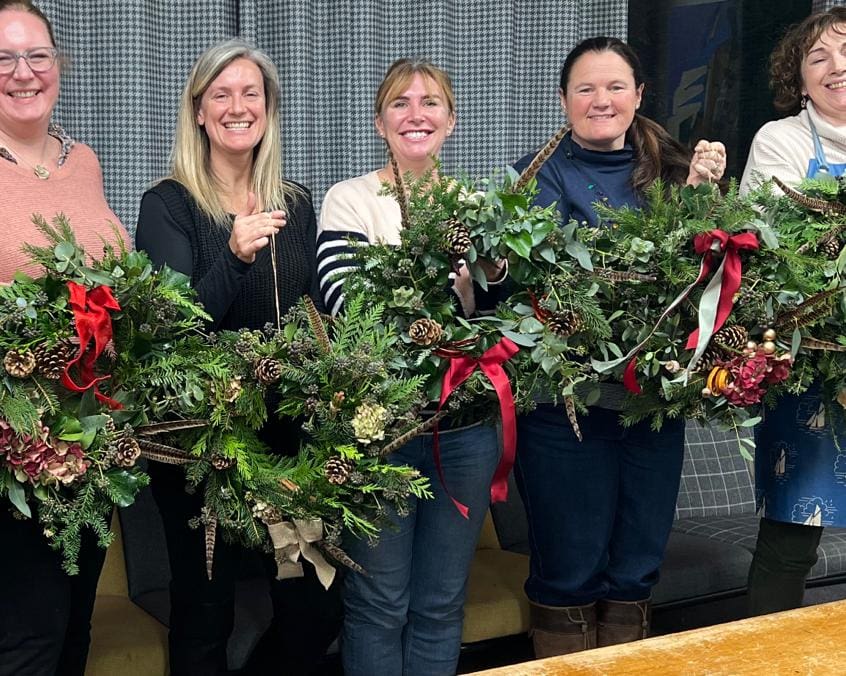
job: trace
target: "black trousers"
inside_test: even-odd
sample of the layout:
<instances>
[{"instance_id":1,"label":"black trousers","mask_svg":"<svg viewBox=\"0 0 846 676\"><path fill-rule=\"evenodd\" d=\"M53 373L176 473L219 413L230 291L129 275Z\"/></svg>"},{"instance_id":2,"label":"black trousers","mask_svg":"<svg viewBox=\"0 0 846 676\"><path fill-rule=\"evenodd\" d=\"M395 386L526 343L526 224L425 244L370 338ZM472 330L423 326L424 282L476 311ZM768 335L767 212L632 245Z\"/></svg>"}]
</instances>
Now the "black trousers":
<instances>
[{"instance_id":1,"label":"black trousers","mask_svg":"<svg viewBox=\"0 0 846 676\"><path fill-rule=\"evenodd\" d=\"M0 676L83 676L90 643L90 623L98 580L105 557L105 550L98 547L95 536L89 531L84 531L79 559L80 573L70 577L61 569L61 554L49 548L37 519L17 520L4 505L0 510L0 541L2 545L0 556L0 579L2 583L0 594Z\"/></svg>"},{"instance_id":2,"label":"black trousers","mask_svg":"<svg viewBox=\"0 0 846 676\"><path fill-rule=\"evenodd\" d=\"M191 495L185 492L185 476L182 468L150 462L151 488L163 520L171 569L170 597L171 603L169 643L171 676L201 676L226 673L226 644L233 627L235 584L242 551L240 547L229 545L219 535L216 541L213 563L213 580L208 580L206 572L204 536L202 529L190 529L188 519L198 516L203 503L202 489ZM244 671L248 674L300 675L312 673L341 628L342 609L338 583L334 584L327 593L320 584L311 565L305 564L305 577L283 580L275 580L276 565L268 555L265 561L274 613L273 621L253 653Z\"/></svg>"},{"instance_id":3,"label":"black trousers","mask_svg":"<svg viewBox=\"0 0 846 676\"><path fill-rule=\"evenodd\" d=\"M796 608L802 605L806 580L817 559L817 550L823 531L823 527L802 525L761 518L756 548L750 568L748 580L748 602L750 615L761 615Z\"/></svg>"}]
</instances>

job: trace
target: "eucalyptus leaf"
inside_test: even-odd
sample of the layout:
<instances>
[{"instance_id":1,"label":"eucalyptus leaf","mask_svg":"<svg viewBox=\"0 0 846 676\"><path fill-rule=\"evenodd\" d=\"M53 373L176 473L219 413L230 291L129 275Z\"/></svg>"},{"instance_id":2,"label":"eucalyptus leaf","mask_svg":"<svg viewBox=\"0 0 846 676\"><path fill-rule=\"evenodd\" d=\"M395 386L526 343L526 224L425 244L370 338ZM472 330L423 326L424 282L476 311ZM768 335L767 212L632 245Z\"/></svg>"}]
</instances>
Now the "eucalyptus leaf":
<instances>
[{"instance_id":1,"label":"eucalyptus leaf","mask_svg":"<svg viewBox=\"0 0 846 676\"><path fill-rule=\"evenodd\" d=\"M791 357L795 359L801 345L802 336L801 331L797 326L793 332L791 340Z\"/></svg>"},{"instance_id":2,"label":"eucalyptus leaf","mask_svg":"<svg viewBox=\"0 0 846 676\"><path fill-rule=\"evenodd\" d=\"M524 333L539 333L543 331L543 324L533 316L529 316L520 321L520 331Z\"/></svg>"},{"instance_id":3,"label":"eucalyptus leaf","mask_svg":"<svg viewBox=\"0 0 846 676\"><path fill-rule=\"evenodd\" d=\"M515 344L526 347L535 347L537 340L529 335L511 331L502 331L503 335L513 341Z\"/></svg>"},{"instance_id":4,"label":"eucalyptus leaf","mask_svg":"<svg viewBox=\"0 0 846 676\"><path fill-rule=\"evenodd\" d=\"M54 254L57 259L61 261L69 261L73 256L76 250L74 245L70 242L66 241L62 241L57 244L54 249Z\"/></svg>"},{"instance_id":5,"label":"eucalyptus leaf","mask_svg":"<svg viewBox=\"0 0 846 676\"><path fill-rule=\"evenodd\" d=\"M7 479L6 483L7 491L10 500L20 513L29 518L33 517L29 506L26 501L26 495L23 487L11 474L7 474Z\"/></svg>"}]
</instances>

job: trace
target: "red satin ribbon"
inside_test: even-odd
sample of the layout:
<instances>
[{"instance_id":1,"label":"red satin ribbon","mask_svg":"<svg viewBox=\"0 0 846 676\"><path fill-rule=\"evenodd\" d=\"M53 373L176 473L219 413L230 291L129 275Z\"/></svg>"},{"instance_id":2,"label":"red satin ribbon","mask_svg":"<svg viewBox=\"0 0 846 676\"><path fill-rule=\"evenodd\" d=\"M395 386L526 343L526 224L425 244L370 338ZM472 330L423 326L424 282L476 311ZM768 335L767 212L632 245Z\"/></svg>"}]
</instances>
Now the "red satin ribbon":
<instances>
[{"instance_id":1,"label":"red satin ribbon","mask_svg":"<svg viewBox=\"0 0 846 676\"><path fill-rule=\"evenodd\" d=\"M450 394L470 377L477 367L489 378L499 398L502 421L503 449L502 456L493 477L490 490L492 502L502 502L507 499L508 489L507 478L514 464L516 453L516 411L510 383L502 365L519 351L519 347L510 339L503 337L498 343L489 349L479 358L464 356L451 358L449 367L444 376L438 411L442 409ZM469 511L468 507L453 497L446 486L439 446L438 428L436 425L433 431L433 452L436 468L441 482L450 498L463 516L468 519Z\"/></svg>"},{"instance_id":2,"label":"red satin ribbon","mask_svg":"<svg viewBox=\"0 0 846 676\"><path fill-rule=\"evenodd\" d=\"M70 293L69 302L73 310L76 328L80 343L79 352L76 357L67 364L61 377L61 383L70 390L77 392L83 392L93 387L96 398L114 409L123 408L121 404L98 391L98 383L109 378L109 375L97 377L94 374L94 364L112 337L112 325L109 311L121 309L109 286L98 286L89 292L84 286L68 280L67 285ZM70 369L77 364L81 384L77 384L70 375ZM94 338L94 349L88 350L89 341Z\"/></svg>"},{"instance_id":3,"label":"red satin ribbon","mask_svg":"<svg viewBox=\"0 0 846 676\"><path fill-rule=\"evenodd\" d=\"M627 365L624 371L623 378L623 383L626 389L636 395L642 394L642 389L637 380L636 370L637 364L637 356L635 356Z\"/></svg>"},{"instance_id":4,"label":"red satin ribbon","mask_svg":"<svg viewBox=\"0 0 846 676\"><path fill-rule=\"evenodd\" d=\"M694 246L696 253L704 256L697 283L706 277L715 266L714 252L711 248L715 240L719 242L719 249L725 256L722 282L715 321L712 332L714 333L720 329L732 311L734 295L740 287L742 274L740 250L758 250L759 244L756 233L748 232L730 236L724 231L715 229L709 232L697 234L694 239ZM691 333L686 344L687 349L695 349L698 341L699 327Z\"/></svg>"}]
</instances>

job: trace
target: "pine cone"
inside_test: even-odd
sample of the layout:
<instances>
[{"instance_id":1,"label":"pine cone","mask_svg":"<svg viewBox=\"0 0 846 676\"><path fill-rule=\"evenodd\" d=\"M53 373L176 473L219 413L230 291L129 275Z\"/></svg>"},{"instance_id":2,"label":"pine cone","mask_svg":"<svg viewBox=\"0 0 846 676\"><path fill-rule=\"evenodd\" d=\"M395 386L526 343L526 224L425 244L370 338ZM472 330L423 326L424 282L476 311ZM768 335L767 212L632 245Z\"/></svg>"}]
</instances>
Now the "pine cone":
<instances>
[{"instance_id":1,"label":"pine cone","mask_svg":"<svg viewBox=\"0 0 846 676\"><path fill-rule=\"evenodd\" d=\"M572 310L564 310L553 313L547 320L546 325L552 333L561 338L566 338L576 333L582 329L584 324L580 316Z\"/></svg>"},{"instance_id":2,"label":"pine cone","mask_svg":"<svg viewBox=\"0 0 846 676\"><path fill-rule=\"evenodd\" d=\"M733 325L731 326L725 326L716 332L712 337L711 342L715 347L726 348L730 351L734 350L739 351L745 347L748 341L748 333L746 329L739 325Z\"/></svg>"},{"instance_id":3,"label":"pine cone","mask_svg":"<svg viewBox=\"0 0 846 676\"><path fill-rule=\"evenodd\" d=\"M455 256L462 256L468 252L472 244L468 228L456 218L454 217L445 222L446 229L445 236L448 253Z\"/></svg>"},{"instance_id":4,"label":"pine cone","mask_svg":"<svg viewBox=\"0 0 846 676\"><path fill-rule=\"evenodd\" d=\"M441 338L443 333L441 325L437 322L433 320L425 318L421 318L416 320L410 325L408 330L409 336L414 343L421 346L431 346L438 342Z\"/></svg>"},{"instance_id":5,"label":"pine cone","mask_svg":"<svg viewBox=\"0 0 846 676\"><path fill-rule=\"evenodd\" d=\"M840 254L842 247L841 241L836 237L832 237L820 243L817 250L821 255L830 260L836 259Z\"/></svg>"},{"instance_id":6,"label":"pine cone","mask_svg":"<svg viewBox=\"0 0 846 676\"><path fill-rule=\"evenodd\" d=\"M140 456L141 452L140 446L137 440L130 436L125 436L116 441L116 452L114 464L120 467L129 468L133 467Z\"/></svg>"},{"instance_id":7,"label":"pine cone","mask_svg":"<svg viewBox=\"0 0 846 676\"><path fill-rule=\"evenodd\" d=\"M36 359L32 352L28 350L19 351L15 350L9 350L4 357L3 364L7 372L11 375L18 378L25 378L32 374L36 366Z\"/></svg>"},{"instance_id":8,"label":"pine cone","mask_svg":"<svg viewBox=\"0 0 846 676\"><path fill-rule=\"evenodd\" d=\"M68 341L61 341L51 346L46 343L41 343L35 348L34 353L39 374L50 380L59 380L68 363L73 356L73 347Z\"/></svg>"},{"instance_id":9,"label":"pine cone","mask_svg":"<svg viewBox=\"0 0 846 676\"><path fill-rule=\"evenodd\" d=\"M236 463L235 459L226 457L218 454L212 455L211 463L214 469L222 471L233 467Z\"/></svg>"},{"instance_id":10,"label":"pine cone","mask_svg":"<svg viewBox=\"0 0 846 676\"><path fill-rule=\"evenodd\" d=\"M349 460L336 456L328 459L324 465L324 472L329 482L333 484L340 485L345 483L355 468L355 463Z\"/></svg>"},{"instance_id":11,"label":"pine cone","mask_svg":"<svg viewBox=\"0 0 846 676\"><path fill-rule=\"evenodd\" d=\"M281 365L279 361L273 358L267 357L263 357L256 362L254 373L257 380L261 383L267 385L274 383L280 379L281 375Z\"/></svg>"},{"instance_id":12,"label":"pine cone","mask_svg":"<svg viewBox=\"0 0 846 676\"><path fill-rule=\"evenodd\" d=\"M695 367L695 372L710 372L713 368L715 366L725 361L726 355L725 351L719 347L711 344L709 344L698 361Z\"/></svg>"}]
</instances>

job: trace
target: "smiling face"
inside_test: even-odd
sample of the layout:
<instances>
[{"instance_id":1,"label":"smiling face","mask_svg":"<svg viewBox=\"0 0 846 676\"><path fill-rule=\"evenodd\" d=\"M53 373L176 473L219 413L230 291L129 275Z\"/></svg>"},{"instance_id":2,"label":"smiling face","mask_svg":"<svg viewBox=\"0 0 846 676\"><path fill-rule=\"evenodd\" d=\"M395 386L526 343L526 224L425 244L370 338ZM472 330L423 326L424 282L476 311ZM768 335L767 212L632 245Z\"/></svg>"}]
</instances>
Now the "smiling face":
<instances>
[{"instance_id":1,"label":"smiling face","mask_svg":"<svg viewBox=\"0 0 846 676\"><path fill-rule=\"evenodd\" d=\"M811 47L802 62L801 71L803 86L803 93L811 99L817 112L828 121L837 126L846 125L846 24L837 24L826 29Z\"/></svg>"},{"instance_id":2,"label":"smiling face","mask_svg":"<svg viewBox=\"0 0 846 676\"><path fill-rule=\"evenodd\" d=\"M240 156L252 153L262 140L267 124L265 89L261 70L252 60L240 58L230 63L211 83L202 95L196 117L197 123L204 127L210 143L210 153L213 160L218 156Z\"/></svg>"},{"instance_id":3,"label":"smiling face","mask_svg":"<svg viewBox=\"0 0 846 676\"><path fill-rule=\"evenodd\" d=\"M631 66L620 56L612 51L587 51L576 60L571 69L565 91L560 92L561 105L572 127L572 137L578 144L587 149L601 151L620 150L624 145L626 132L631 124L641 101L643 85L637 86Z\"/></svg>"},{"instance_id":4,"label":"smiling face","mask_svg":"<svg viewBox=\"0 0 846 676\"><path fill-rule=\"evenodd\" d=\"M34 73L23 58L17 60L14 72L0 76L0 130L10 135L22 137L45 132L58 97L60 76L58 65L54 63L50 69L41 73ZM48 29L41 19L27 12L15 9L8 9L0 12L0 50L15 52L30 50L37 47L54 47Z\"/></svg>"},{"instance_id":5,"label":"smiling face","mask_svg":"<svg viewBox=\"0 0 846 676\"><path fill-rule=\"evenodd\" d=\"M387 100L375 120L377 129L387 142L402 171L418 169L431 163L431 158L438 156L446 137L454 129L455 117L448 104L444 93L435 81L419 73L415 73L406 88L391 100Z\"/></svg>"}]
</instances>

